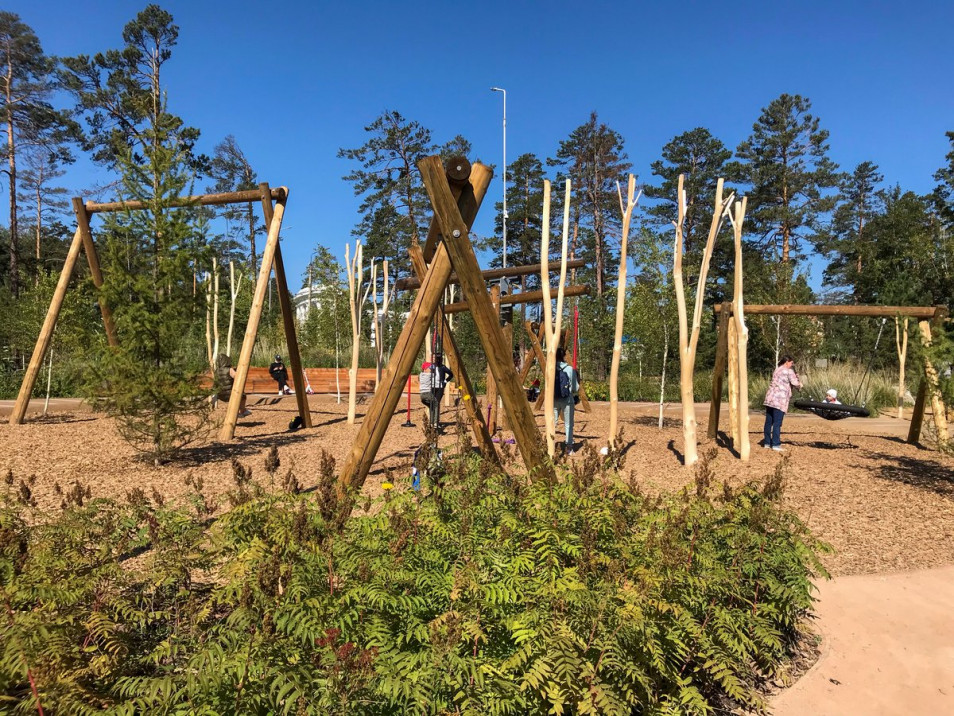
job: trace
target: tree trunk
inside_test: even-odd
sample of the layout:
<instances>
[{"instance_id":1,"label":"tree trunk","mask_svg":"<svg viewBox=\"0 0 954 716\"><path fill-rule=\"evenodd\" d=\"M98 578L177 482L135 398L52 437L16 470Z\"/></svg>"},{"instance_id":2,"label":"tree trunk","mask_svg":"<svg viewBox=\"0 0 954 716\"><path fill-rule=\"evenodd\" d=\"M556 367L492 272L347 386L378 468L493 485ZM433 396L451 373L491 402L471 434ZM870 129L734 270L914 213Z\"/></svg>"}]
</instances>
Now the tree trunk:
<instances>
[{"instance_id":1,"label":"tree trunk","mask_svg":"<svg viewBox=\"0 0 954 716\"><path fill-rule=\"evenodd\" d=\"M554 390L556 377L556 354L562 331L562 316L569 232L569 212L571 197L571 183L567 178L565 193L562 248L561 253L561 270L557 296L556 317L553 318L548 264L549 250L550 181L544 181L543 228L541 243L541 279L544 298L543 305L545 336L547 346L544 391L544 406L547 448L550 458L555 456Z\"/></svg>"},{"instance_id":2,"label":"tree trunk","mask_svg":"<svg viewBox=\"0 0 954 716\"><path fill-rule=\"evenodd\" d=\"M623 219L619 265L619 273L617 287L617 298L615 330L609 387L610 397L610 415L608 445L612 448L616 448L616 440L618 420L618 375L620 366L622 338L625 308L627 269L627 250L628 236L632 214L638 200L635 196L635 176L630 173L628 182L626 206L623 210Z\"/></svg>"},{"instance_id":3,"label":"tree trunk","mask_svg":"<svg viewBox=\"0 0 954 716\"><path fill-rule=\"evenodd\" d=\"M950 441L946 417L946 410L938 386L938 374L930 359L925 354L924 361L925 379L927 383L935 427L937 435L938 448L942 450L946 449ZM923 345L926 351L932 343L932 332L930 322L922 319L919 323Z\"/></svg>"},{"instance_id":4,"label":"tree trunk","mask_svg":"<svg viewBox=\"0 0 954 716\"><path fill-rule=\"evenodd\" d=\"M739 428L738 424L739 406L739 382L738 335L734 319L730 319L726 324L726 333L728 372L728 396L730 432L733 445L737 450L739 443Z\"/></svg>"},{"instance_id":5,"label":"tree trunk","mask_svg":"<svg viewBox=\"0 0 954 716\"><path fill-rule=\"evenodd\" d=\"M17 176L17 170L16 163L13 100L11 95L12 81L12 68L9 64L6 80L7 122L7 146L9 205L9 240L10 244L9 255L10 291L15 299L19 294L18 237L18 223L16 198Z\"/></svg>"},{"instance_id":6,"label":"tree trunk","mask_svg":"<svg viewBox=\"0 0 954 716\"><path fill-rule=\"evenodd\" d=\"M903 324L903 332L900 326L899 318L895 316L896 340L896 346L899 363L899 377L897 397L898 398L897 407L898 411L897 416L899 420L903 419L904 405L904 401L906 389L905 382L905 369L908 339L908 332L909 318L905 316Z\"/></svg>"},{"instance_id":7,"label":"tree trunk","mask_svg":"<svg viewBox=\"0 0 954 716\"><path fill-rule=\"evenodd\" d=\"M350 258L348 245L346 245L346 265L348 269L349 287L349 299L352 327L352 356L351 367L349 371L349 402L347 420L348 424L354 424L356 411L356 395L357 373L359 365L361 311L360 296L360 291L363 272L362 251L362 246L359 240L356 244L353 262Z\"/></svg>"}]
</instances>

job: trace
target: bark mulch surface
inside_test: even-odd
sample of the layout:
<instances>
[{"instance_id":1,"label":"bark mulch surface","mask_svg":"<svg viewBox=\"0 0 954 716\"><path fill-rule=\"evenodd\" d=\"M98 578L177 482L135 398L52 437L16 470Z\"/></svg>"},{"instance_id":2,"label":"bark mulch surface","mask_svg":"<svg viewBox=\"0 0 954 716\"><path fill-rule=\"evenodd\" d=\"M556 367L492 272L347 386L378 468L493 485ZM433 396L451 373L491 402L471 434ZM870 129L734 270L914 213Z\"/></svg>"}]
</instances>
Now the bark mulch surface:
<instances>
[{"instance_id":1,"label":"bark mulch surface","mask_svg":"<svg viewBox=\"0 0 954 716\"><path fill-rule=\"evenodd\" d=\"M733 484L770 475L782 460L786 478L785 503L836 551L824 559L833 575L893 572L954 564L954 459L927 447L906 444L907 421L883 418L824 421L814 416L788 415L782 429L787 451L781 454L759 447L761 415L751 414L752 457L747 464L738 460L722 440L701 445L699 454L714 446L718 451L714 466L717 477ZM219 496L232 487L232 458L251 466L258 479L267 483L263 461L272 444L278 446L283 472L291 466L304 488L316 485L320 451L325 450L341 464L350 449L359 425L348 425L346 403L337 404L333 396L310 396L315 428L288 433L287 428L296 411L294 397L249 396L250 417L239 421L235 441L224 445L210 440L187 449L179 461L158 468L138 460L132 449L119 438L113 421L62 400L46 418L31 415L22 427L0 423L0 474L12 470L17 479L35 475L34 493L41 508L56 509L60 502L53 484L67 487L77 480L90 487L94 497L123 497L132 487L142 487L148 495L154 489L168 499L184 495L186 475L201 477L209 494ZM667 406L664 427L657 428L656 407L643 404L620 404L620 417L625 447L624 475L632 474L647 491L677 491L692 481L692 471L682 466L682 437L678 405ZM395 413L364 491L376 495L389 474L401 488L408 480L414 451L422 442L420 404L414 397L412 417L417 427L404 429L405 412ZM577 412L575 440L604 445L609 421L609 404L594 403L592 414ZM704 438L707 408L697 406L700 433ZM450 428L440 444L451 447L455 440ZM359 424L367 404L358 405ZM454 407L444 412L451 421ZM543 415L536 414L542 432Z\"/></svg>"}]
</instances>

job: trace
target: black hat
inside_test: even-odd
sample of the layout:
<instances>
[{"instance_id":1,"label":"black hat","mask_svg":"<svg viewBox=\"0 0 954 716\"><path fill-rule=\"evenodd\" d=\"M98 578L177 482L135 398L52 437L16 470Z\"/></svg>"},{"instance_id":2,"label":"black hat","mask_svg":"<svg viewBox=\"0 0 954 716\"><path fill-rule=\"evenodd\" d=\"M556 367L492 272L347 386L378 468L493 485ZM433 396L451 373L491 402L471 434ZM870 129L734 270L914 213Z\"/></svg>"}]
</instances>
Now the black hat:
<instances>
[{"instance_id":1,"label":"black hat","mask_svg":"<svg viewBox=\"0 0 954 716\"><path fill-rule=\"evenodd\" d=\"M282 359L281 355L275 355L275 360L281 363Z\"/></svg>"}]
</instances>

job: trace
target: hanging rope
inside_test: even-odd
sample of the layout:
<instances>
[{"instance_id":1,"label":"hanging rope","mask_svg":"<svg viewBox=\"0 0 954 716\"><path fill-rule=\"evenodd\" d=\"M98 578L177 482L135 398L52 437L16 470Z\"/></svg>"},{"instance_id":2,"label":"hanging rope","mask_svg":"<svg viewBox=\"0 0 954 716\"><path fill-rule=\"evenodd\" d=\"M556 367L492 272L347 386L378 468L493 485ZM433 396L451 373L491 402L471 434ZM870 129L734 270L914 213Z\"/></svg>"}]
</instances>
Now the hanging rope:
<instances>
[{"instance_id":1,"label":"hanging rope","mask_svg":"<svg viewBox=\"0 0 954 716\"><path fill-rule=\"evenodd\" d=\"M866 378L868 378L870 370L877 353L877 351L887 318L882 318L881 323L873 351L872 352L865 371L854 396L853 395L852 404L856 404L865 382Z\"/></svg>"}]
</instances>

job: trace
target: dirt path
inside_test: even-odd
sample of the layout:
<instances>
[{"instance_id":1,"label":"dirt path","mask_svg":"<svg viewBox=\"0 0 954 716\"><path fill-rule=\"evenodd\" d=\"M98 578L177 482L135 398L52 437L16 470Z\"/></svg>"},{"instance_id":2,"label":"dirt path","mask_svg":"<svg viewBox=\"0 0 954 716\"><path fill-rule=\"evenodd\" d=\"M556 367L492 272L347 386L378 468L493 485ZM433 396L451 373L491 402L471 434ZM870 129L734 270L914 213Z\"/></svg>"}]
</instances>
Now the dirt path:
<instances>
[{"instance_id":1,"label":"dirt path","mask_svg":"<svg viewBox=\"0 0 954 716\"><path fill-rule=\"evenodd\" d=\"M818 628L822 636L822 655L817 664L793 686L773 699L771 710L774 716L840 716L855 714L869 716L954 714L954 566L935 569L887 575L860 575L841 577L819 585Z\"/></svg>"}]
</instances>

